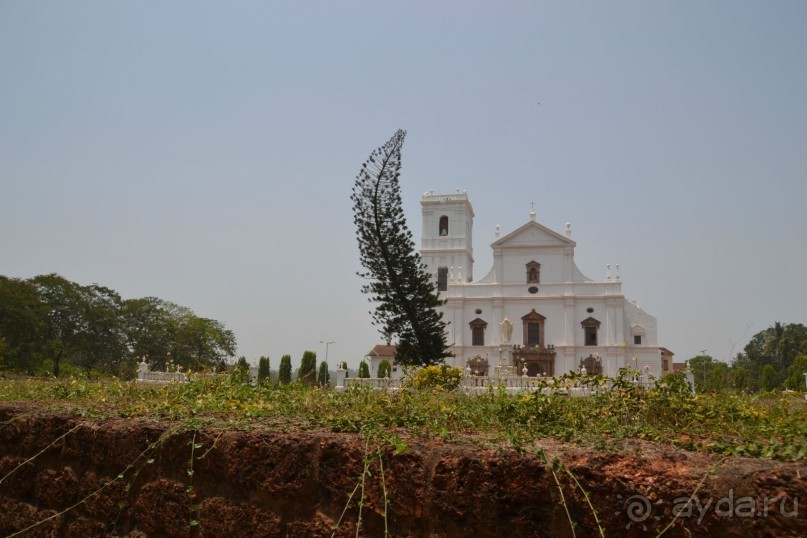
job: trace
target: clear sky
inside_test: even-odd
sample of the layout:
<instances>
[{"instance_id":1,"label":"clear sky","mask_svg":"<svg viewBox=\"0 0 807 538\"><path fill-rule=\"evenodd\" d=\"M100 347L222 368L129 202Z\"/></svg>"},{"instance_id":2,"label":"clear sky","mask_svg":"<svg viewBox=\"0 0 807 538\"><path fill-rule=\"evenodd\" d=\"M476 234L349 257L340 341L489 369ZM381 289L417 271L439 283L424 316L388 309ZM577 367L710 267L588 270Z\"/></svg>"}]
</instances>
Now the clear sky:
<instances>
[{"instance_id":1,"label":"clear sky","mask_svg":"<svg viewBox=\"0 0 807 538\"><path fill-rule=\"evenodd\" d=\"M752 335L777 321L807 323L804 306L807 297L807 1L420 2L334 1L185 2L27 1L0 1L0 275L23 278L54 272L82 284L98 283L115 289L125 298L156 296L222 322L237 334L238 352L253 362L268 354L275 369L284 353L297 365L306 348L323 356L330 340L329 360L346 360L353 366L380 338L370 323L369 304L360 291L358 258L349 195L361 162L399 128L407 129L401 182L410 229L420 239L420 195L466 189L475 208L475 276L485 276L492 262L489 247L497 223L505 234L525 223L534 200L539 222L559 232L571 221L578 268L590 278L603 279L606 264L621 264L624 293L659 319L659 341L682 361L703 351L723 361L741 349Z\"/></svg>"}]
</instances>

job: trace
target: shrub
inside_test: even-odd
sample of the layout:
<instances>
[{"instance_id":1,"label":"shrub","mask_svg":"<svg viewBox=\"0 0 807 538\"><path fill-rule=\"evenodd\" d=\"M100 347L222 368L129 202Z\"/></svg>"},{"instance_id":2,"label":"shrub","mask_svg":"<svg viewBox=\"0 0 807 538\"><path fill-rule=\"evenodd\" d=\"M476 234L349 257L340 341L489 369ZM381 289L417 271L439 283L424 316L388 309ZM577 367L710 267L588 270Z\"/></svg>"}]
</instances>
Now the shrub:
<instances>
[{"instance_id":1,"label":"shrub","mask_svg":"<svg viewBox=\"0 0 807 538\"><path fill-rule=\"evenodd\" d=\"M777 388L776 377L776 373L774 368L771 364L766 364L762 370L762 390L766 392L771 392Z\"/></svg>"},{"instance_id":2,"label":"shrub","mask_svg":"<svg viewBox=\"0 0 807 538\"><path fill-rule=\"evenodd\" d=\"M282 384L287 384L291 383L291 374L292 370L291 363L291 359L290 355L283 355L281 359L279 370L279 377L278 381Z\"/></svg>"},{"instance_id":3,"label":"shrub","mask_svg":"<svg viewBox=\"0 0 807 538\"><path fill-rule=\"evenodd\" d=\"M417 369L409 378L406 384L417 389L432 389L448 391L454 390L458 388L463 378L463 373L461 369L443 364L439 366L429 366Z\"/></svg>"},{"instance_id":4,"label":"shrub","mask_svg":"<svg viewBox=\"0 0 807 538\"><path fill-rule=\"evenodd\" d=\"M259 385L271 382L270 381L270 366L269 357L261 356L259 360L258 375L257 381Z\"/></svg>"},{"instance_id":5,"label":"shrub","mask_svg":"<svg viewBox=\"0 0 807 538\"><path fill-rule=\"evenodd\" d=\"M250 367L245 357L241 356L233 369L231 373L231 378L233 382L238 383L244 383L250 381Z\"/></svg>"},{"instance_id":6,"label":"shrub","mask_svg":"<svg viewBox=\"0 0 807 538\"><path fill-rule=\"evenodd\" d=\"M301 365L298 373L297 380L305 384L314 385L316 380L316 353L311 351L305 351L301 360Z\"/></svg>"},{"instance_id":7,"label":"shrub","mask_svg":"<svg viewBox=\"0 0 807 538\"><path fill-rule=\"evenodd\" d=\"M322 387L328 386L330 381L330 376L327 364L324 360L320 364L318 373L317 378L317 384Z\"/></svg>"},{"instance_id":8,"label":"shrub","mask_svg":"<svg viewBox=\"0 0 807 538\"><path fill-rule=\"evenodd\" d=\"M358 376L360 378L369 378L370 376L369 368L365 360L360 361Z\"/></svg>"},{"instance_id":9,"label":"shrub","mask_svg":"<svg viewBox=\"0 0 807 538\"><path fill-rule=\"evenodd\" d=\"M377 375L378 378L390 378L392 369L391 364L388 360L384 359L379 364Z\"/></svg>"}]
</instances>

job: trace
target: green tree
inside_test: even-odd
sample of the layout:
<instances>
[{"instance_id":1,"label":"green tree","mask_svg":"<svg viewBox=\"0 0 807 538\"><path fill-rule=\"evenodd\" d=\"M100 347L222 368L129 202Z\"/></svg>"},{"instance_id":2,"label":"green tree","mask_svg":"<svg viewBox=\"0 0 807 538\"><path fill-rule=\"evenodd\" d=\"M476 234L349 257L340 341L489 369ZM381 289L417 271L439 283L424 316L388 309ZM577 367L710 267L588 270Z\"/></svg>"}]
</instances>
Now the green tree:
<instances>
[{"instance_id":1,"label":"green tree","mask_svg":"<svg viewBox=\"0 0 807 538\"><path fill-rule=\"evenodd\" d=\"M689 359L688 365L693 374L697 392L708 392L713 390L710 380L710 370L714 369L716 362L711 356L705 355L700 355Z\"/></svg>"},{"instance_id":2,"label":"green tree","mask_svg":"<svg viewBox=\"0 0 807 538\"><path fill-rule=\"evenodd\" d=\"M3 344L3 349L0 353L0 368L25 372L32 375L40 366L44 357L47 332L47 322L50 310L39 298L36 288L29 282L0 276L0 340Z\"/></svg>"},{"instance_id":3,"label":"green tree","mask_svg":"<svg viewBox=\"0 0 807 538\"><path fill-rule=\"evenodd\" d=\"M376 305L373 321L385 337L397 336L396 362L406 365L424 365L441 363L450 353L445 339L446 325L436 308L442 304L437 293L436 286L427 272L417 252L403 213L399 182L402 147L406 132L399 129L388 142L371 153L359 172L351 194L361 262L365 270L360 276L368 280L362 289Z\"/></svg>"},{"instance_id":4,"label":"green tree","mask_svg":"<svg viewBox=\"0 0 807 538\"><path fill-rule=\"evenodd\" d=\"M729 366L725 363L721 361L714 361L711 369L709 370L707 379L708 383L708 390L714 392L722 391L728 388L729 384Z\"/></svg>"},{"instance_id":5,"label":"green tree","mask_svg":"<svg viewBox=\"0 0 807 538\"><path fill-rule=\"evenodd\" d=\"M283 355L280 361L278 382L281 384L287 384L291 383L292 373L291 359L290 355Z\"/></svg>"},{"instance_id":6,"label":"green tree","mask_svg":"<svg viewBox=\"0 0 807 538\"><path fill-rule=\"evenodd\" d=\"M231 378L233 382L240 383L244 383L250 381L250 368L249 364L244 356L240 356L238 360L233 369L231 373Z\"/></svg>"},{"instance_id":7,"label":"green tree","mask_svg":"<svg viewBox=\"0 0 807 538\"><path fill-rule=\"evenodd\" d=\"M314 385L316 380L316 353L312 351L304 351L301 361L301 365L298 371L297 380L305 384Z\"/></svg>"},{"instance_id":8,"label":"green tree","mask_svg":"<svg viewBox=\"0 0 807 538\"><path fill-rule=\"evenodd\" d=\"M361 378L369 378L370 374L368 365L365 360L362 360L359 365L358 377Z\"/></svg>"},{"instance_id":9,"label":"green tree","mask_svg":"<svg viewBox=\"0 0 807 538\"><path fill-rule=\"evenodd\" d=\"M734 389L741 391L748 389L748 375L745 367L741 366L737 366L732 369L732 384Z\"/></svg>"},{"instance_id":10,"label":"green tree","mask_svg":"<svg viewBox=\"0 0 807 538\"><path fill-rule=\"evenodd\" d=\"M69 360L77 355L79 350L82 331L86 328L84 313L89 307L79 285L69 281L56 274L36 276L29 280L34 286L41 301L48 306L49 313L46 319L46 331L47 335L45 340L46 352L53 364L53 375L59 377L61 362L65 357Z\"/></svg>"},{"instance_id":11,"label":"green tree","mask_svg":"<svg viewBox=\"0 0 807 538\"><path fill-rule=\"evenodd\" d=\"M171 351L175 346L176 337L182 318L191 315L190 310L169 302L153 297L124 300L121 309L122 320L127 345L137 362L144 360L155 370L164 370Z\"/></svg>"},{"instance_id":12,"label":"green tree","mask_svg":"<svg viewBox=\"0 0 807 538\"><path fill-rule=\"evenodd\" d=\"M792 390L798 390L805 391L805 373L807 373L807 354L806 354L796 356L788 370L788 376L785 382L786 387Z\"/></svg>"},{"instance_id":13,"label":"green tree","mask_svg":"<svg viewBox=\"0 0 807 538\"><path fill-rule=\"evenodd\" d=\"M379 364L377 375L378 378L390 378L392 370L391 363L387 359L383 359Z\"/></svg>"},{"instance_id":14,"label":"green tree","mask_svg":"<svg viewBox=\"0 0 807 538\"><path fill-rule=\"evenodd\" d=\"M226 329L219 321L198 317L188 310L188 313L179 318L176 328L175 338L171 351L172 360L187 369L199 370L211 367L223 368L227 360L235 355L236 341L233 332Z\"/></svg>"},{"instance_id":15,"label":"green tree","mask_svg":"<svg viewBox=\"0 0 807 538\"><path fill-rule=\"evenodd\" d=\"M776 382L776 372L773 366L767 363L762 370L761 385L761 389L766 392L770 392L776 389L778 385Z\"/></svg>"},{"instance_id":16,"label":"green tree","mask_svg":"<svg viewBox=\"0 0 807 538\"><path fill-rule=\"evenodd\" d=\"M262 356L259 359L258 372L258 376L257 381L258 385L268 384L271 380L270 367L270 362L268 357Z\"/></svg>"},{"instance_id":17,"label":"green tree","mask_svg":"<svg viewBox=\"0 0 807 538\"><path fill-rule=\"evenodd\" d=\"M83 328L77 335L77 346L71 361L85 370L88 375L94 370L125 377L131 376L134 372L134 363L130 360L120 313L122 301L116 291L97 285L79 287L85 307L83 314Z\"/></svg>"},{"instance_id":18,"label":"green tree","mask_svg":"<svg viewBox=\"0 0 807 538\"><path fill-rule=\"evenodd\" d=\"M772 326L754 335L741 353L737 355L733 361L733 367L743 366L748 373L749 383L750 388L757 389L762 388L762 371L765 365L771 365L774 370L774 382L776 386L781 386L788 375L788 370L797 356L803 354L807 354L807 327L797 323L783 324L776 321Z\"/></svg>"},{"instance_id":19,"label":"green tree","mask_svg":"<svg viewBox=\"0 0 807 538\"><path fill-rule=\"evenodd\" d=\"M322 387L328 386L330 381L330 376L327 363L325 361L321 361L319 367L317 378L317 384Z\"/></svg>"}]
</instances>

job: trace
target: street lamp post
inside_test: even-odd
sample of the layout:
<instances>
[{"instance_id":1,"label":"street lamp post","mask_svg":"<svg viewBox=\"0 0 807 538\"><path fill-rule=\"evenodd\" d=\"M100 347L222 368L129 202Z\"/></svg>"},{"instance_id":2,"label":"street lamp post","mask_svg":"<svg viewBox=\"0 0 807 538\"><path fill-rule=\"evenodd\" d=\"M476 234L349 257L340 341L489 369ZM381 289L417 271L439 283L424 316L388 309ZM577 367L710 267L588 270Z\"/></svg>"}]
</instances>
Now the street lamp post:
<instances>
[{"instance_id":1,"label":"street lamp post","mask_svg":"<svg viewBox=\"0 0 807 538\"><path fill-rule=\"evenodd\" d=\"M702 373L703 385L705 389L706 383L706 376L707 364L705 360L704 361L702 365ZM705 353L709 350L705 349L700 352L701 357L706 357Z\"/></svg>"},{"instance_id":2,"label":"street lamp post","mask_svg":"<svg viewBox=\"0 0 807 538\"><path fill-rule=\"evenodd\" d=\"M325 343L326 345L326 353L325 360L326 366L327 368L328 360L328 355L329 345L333 343L337 343L334 341L321 341L318 343Z\"/></svg>"}]
</instances>

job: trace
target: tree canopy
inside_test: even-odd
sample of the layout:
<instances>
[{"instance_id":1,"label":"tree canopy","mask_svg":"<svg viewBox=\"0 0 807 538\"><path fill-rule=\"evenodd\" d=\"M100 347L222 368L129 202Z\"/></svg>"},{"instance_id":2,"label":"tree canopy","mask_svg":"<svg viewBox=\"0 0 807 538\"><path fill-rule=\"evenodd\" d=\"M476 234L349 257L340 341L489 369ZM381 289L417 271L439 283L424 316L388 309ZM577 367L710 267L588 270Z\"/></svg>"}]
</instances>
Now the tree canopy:
<instances>
[{"instance_id":1,"label":"tree canopy","mask_svg":"<svg viewBox=\"0 0 807 538\"><path fill-rule=\"evenodd\" d=\"M442 304L436 288L417 251L403 213L399 183L402 147L406 132L399 129L387 143L372 152L358 174L351 194L361 262L366 271L357 273L368 281L361 289L376 306L372 320L386 340L392 337L397 339L396 362L407 365L424 365L441 363L450 354L445 338L445 323L436 308Z\"/></svg>"},{"instance_id":2,"label":"tree canopy","mask_svg":"<svg viewBox=\"0 0 807 538\"><path fill-rule=\"evenodd\" d=\"M748 388L755 390L763 389L763 371L766 366L771 366L765 375L766 391L771 387L783 387L787 378L792 385L796 378L793 374L797 369L792 369L794 362L799 355L807 355L807 327L799 323L784 324L776 321L772 326L754 335L741 353L736 356L733 362L733 369L741 367L746 373L748 381Z\"/></svg>"},{"instance_id":3,"label":"tree canopy","mask_svg":"<svg viewBox=\"0 0 807 538\"><path fill-rule=\"evenodd\" d=\"M152 297L124 300L114 290L95 284L83 287L54 273L23 280L0 276L0 338L4 343L0 356L0 368L32 374L47 370L57 377L66 363L72 368L79 368L89 373L94 371L126 378L134 376L137 361L145 360L155 369L164 369L167 362L193 370L215 367L223 369L227 358L235 356L235 335L216 320L198 317L189 309Z\"/></svg>"}]
</instances>

